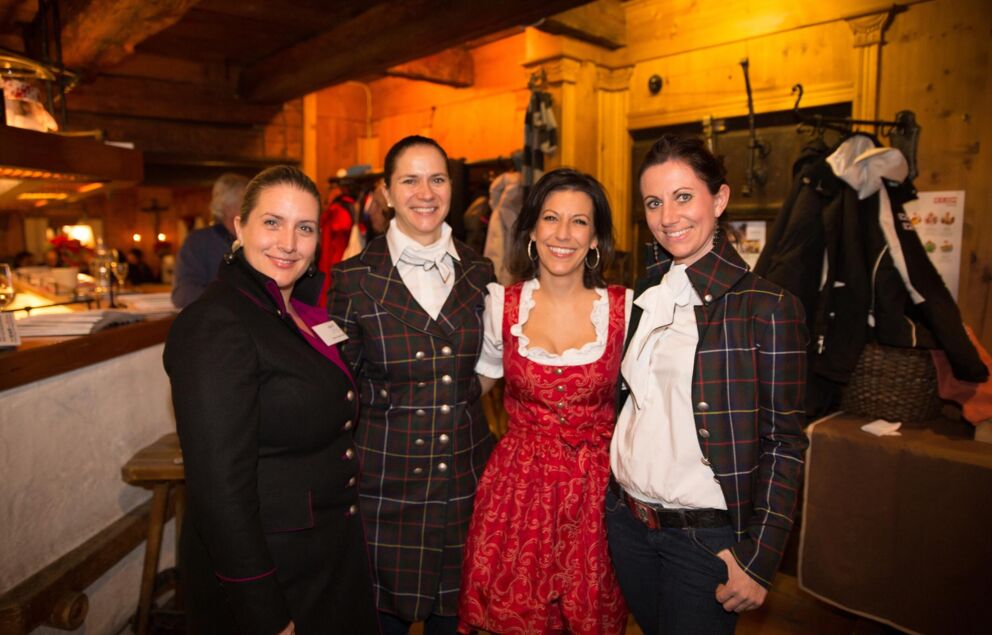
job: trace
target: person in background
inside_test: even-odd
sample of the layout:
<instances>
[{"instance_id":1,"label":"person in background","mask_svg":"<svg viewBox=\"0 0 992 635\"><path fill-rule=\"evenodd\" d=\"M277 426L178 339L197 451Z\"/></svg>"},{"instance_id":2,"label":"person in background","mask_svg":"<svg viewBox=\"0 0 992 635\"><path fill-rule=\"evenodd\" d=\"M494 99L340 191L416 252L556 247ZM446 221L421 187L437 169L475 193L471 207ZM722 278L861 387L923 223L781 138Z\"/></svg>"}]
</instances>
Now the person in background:
<instances>
[{"instance_id":1,"label":"person in background","mask_svg":"<svg viewBox=\"0 0 992 635\"><path fill-rule=\"evenodd\" d=\"M610 551L624 597L645 634L729 634L735 630L737 614L763 604L791 531L807 438L803 432L806 346L808 338L802 306L794 296L750 272L718 224L731 196L723 165L699 139L665 134L650 148L639 170L639 183L647 224L655 239L646 275L637 282L628 339L622 364L621 408L611 445L612 477L605 504Z\"/></svg>"},{"instance_id":2,"label":"person in background","mask_svg":"<svg viewBox=\"0 0 992 635\"><path fill-rule=\"evenodd\" d=\"M125 258L128 265L127 282L132 285L136 285L145 283L156 282L157 279L149 265L143 260L143 251L135 247L127 251Z\"/></svg>"},{"instance_id":3,"label":"person in background","mask_svg":"<svg viewBox=\"0 0 992 635\"><path fill-rule=\"evenodd\" d=\"M363 634L379 632L356 487L359 469L352 429L358 415L357 385L336 349L325 311L315 306L322 280L313 263L318 244L319 193L311 180L295 167L279 166L262 171L247 185L241 215L234 220L238 242L223 259L216 281L177 317L165 343L164 364L169 376L186 477L188 504L181 540L181 563L189 634L321 635L331 632Z\"/></svg>"},{"instance_id":4,"label":"person in background","mask_svg":"<svg viewBox=\"0 0 992 635\"><path fill-rule=\"evenodd\" d=\"M348 245L352 227L355 221L356 201L350 190L350 182L340 178L329 179L330 189L328 195L328 205L321 215L320 223L321 239L321 250L317 265L319 270L326 275L321 298L325 297L331 281L330 275L331 267L341 261Z\"/></svg>"},{"instance_id":5,"label":"person in background","mask_svg":"<svg viewBox=\"0 0 992 635\"><path fill-rule=\"evenodd\" d=\"M335 266L328 304L329 314L346 336L340 349L358 376L361 413L355 436L362 464L359 488L375 576L376 599L384 635L407 634L412 622L424 621L424 635L455 634L463 548L477 483L494 444L479 402L481 390L474 368L482 344L485 285L494 280L491 264L452 236L446 221L452 197L446 153L434 139L411 135L394 144L385 157L386 196L396 213L385 235L371 240L362 253Z\"/></svg>"},{"instance_id":6,"label":"person in background","mask_svg":"<svg viewBox=\"0 0 992 635\"><path fill-rule=\"evenodd\" d=\"M216 276L222 259L234 240L234 220L241 211L241 205L248 179L240 174L224 173L213 184L210 208L214 225L191 232L179 250L176 261L171 299L176 307L183 308L197 299Z\"/></svg>"},{"instance_id":7,"label":"person in background","mask_svg":"<svg viewBox=\"0 0 992 635\"><path fill-rule=\"evenodd\" d=\"M13 263L13 267L16 268L34 266L35 263L33 254L29 251L20 251L14 256Z\"/></svg>"},{"instance_id":8,"label":"person in background","mask_svg":"<svg viewBox=\"0 0 992 635\"><path fill-rule=\"evenodd\" d=\"M631 292L620 286L607 286L602 275L614 252L611 211L605 193L596 179L569 168L547 172L533 187L512 230L509 270L520 282L508 287L490 283L486 302L484 347L476 367L484 387L505 376L504 400L510 420L507 434L500 440L480 481L464 558L459 616L463 633L476 628L496 633L619 635L626 629L627 611L608 555L603 510L609 471L609 442L615 422L617 385Z\"/></svg>"}]
</instances>

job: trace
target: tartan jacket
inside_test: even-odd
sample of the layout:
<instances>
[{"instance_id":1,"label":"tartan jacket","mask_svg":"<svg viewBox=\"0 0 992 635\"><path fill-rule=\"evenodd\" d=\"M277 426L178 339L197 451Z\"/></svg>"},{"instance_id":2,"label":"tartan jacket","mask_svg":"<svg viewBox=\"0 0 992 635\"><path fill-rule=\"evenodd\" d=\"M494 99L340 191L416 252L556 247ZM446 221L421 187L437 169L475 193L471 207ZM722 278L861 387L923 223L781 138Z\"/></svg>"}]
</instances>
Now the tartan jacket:
<instances>
[{"instance_id":1,"label":"tartan jacket","mask_svg":"<svg viewBox=\"0 0 992 635\"><path fill-rule=\"evenodd\" d=\"M746 264L719 231L713 249L688 268L686 273L704 305L695 307L699 335L692 384L695 423L704 463L712 468L724 494L738 542L731 549L736 560L750 576L768 588L780 562L792 525L807 439L803 431L807 333L803 310L797 298L749 271ZM646 274L635 286L635 298L660 281L672 264L672 258L654 242ZM643 310L633 305L627 343L636 331ZM622 383L620 408L628 396Z\"/></svg>"},{"instance_id":2,"label":"tartan jacket","mask_svg":"<svg viewBox=\"0 0 992 635\"><path fill-rule=\"evenodd\" d=\"M362 253L333 267L328 303L329 316L349 335L339 348L354 370L359 386L361 409L355 440L361 460L360 499L375 576L375 590L378 609L415 622L431 614L456 615L463 549L472 512L476 487L494 444L480 405L481 388L474 369L482 345L485 286L494 280L492 264L455 239L454 243L461 260L454 263L455 283L436 321L419 306L393 265L385 236L372 240Z\"/></svg>"}]
</instances>

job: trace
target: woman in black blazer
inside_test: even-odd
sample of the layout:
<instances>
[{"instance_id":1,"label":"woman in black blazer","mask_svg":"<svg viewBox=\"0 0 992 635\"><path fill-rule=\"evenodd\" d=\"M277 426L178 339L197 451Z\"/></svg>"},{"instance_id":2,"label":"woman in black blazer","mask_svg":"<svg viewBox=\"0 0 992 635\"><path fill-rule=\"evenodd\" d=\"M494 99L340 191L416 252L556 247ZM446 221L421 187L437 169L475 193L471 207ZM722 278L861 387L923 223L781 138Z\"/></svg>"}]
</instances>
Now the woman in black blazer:
<instances>
[{"instance_id":1,"label":"woman in black blazer","mask_svg":"<svg viewBox=\"0 0 992 635\"><path fill-rule=\"evenodd\" d=\"M334 345L336 328L314 304L322 283L313 266L318 240L319 195L312 181L296 168L281 166L263 171L249 183L236 227L238 238L206 293L177 316L166 343L164 363L171 380L175 413L184 459L189 505L181 540L181 567L190 633L300 634L321 633L378 633L378 628L357 492L358 465L352 435L358 405L355 383Z\"/></svg>"}]
</instances>

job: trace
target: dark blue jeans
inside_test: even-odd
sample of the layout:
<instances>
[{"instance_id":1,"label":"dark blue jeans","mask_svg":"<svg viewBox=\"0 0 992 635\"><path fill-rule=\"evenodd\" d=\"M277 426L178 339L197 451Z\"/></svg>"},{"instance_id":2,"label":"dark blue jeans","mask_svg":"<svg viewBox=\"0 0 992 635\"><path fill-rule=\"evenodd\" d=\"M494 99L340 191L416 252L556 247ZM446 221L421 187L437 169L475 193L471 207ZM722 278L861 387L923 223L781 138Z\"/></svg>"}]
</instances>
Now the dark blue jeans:
<instances>
[{"instance_id":1,"label":"dark blue jeans","mask_svg":"<svg viewBox=\"0 0 992 635\"><path fill-rule=\"evenodd\" d=\"M727 581L726 564L715 554L735 543L731 526L716 528L650 529L637 519L611 490L606 493L606 521L610 551L621 590L631 611L645 635L710 635L733 634L738 614L725 611L715 598L716 586Z\"/></svg>"},{"instance_id":2,"label":"dark blue jeans","mask_svg":"<svg viewBox=\"0 0 992 635\"><path fill-rule=\"evenodd\" d=\"M456 616L443 616L432 614L424 621L423 635L456 635L458 621ZM411 623L391 614L380 611L379 616L382 635L408 635Z\"/></svg>"}]
</instances>

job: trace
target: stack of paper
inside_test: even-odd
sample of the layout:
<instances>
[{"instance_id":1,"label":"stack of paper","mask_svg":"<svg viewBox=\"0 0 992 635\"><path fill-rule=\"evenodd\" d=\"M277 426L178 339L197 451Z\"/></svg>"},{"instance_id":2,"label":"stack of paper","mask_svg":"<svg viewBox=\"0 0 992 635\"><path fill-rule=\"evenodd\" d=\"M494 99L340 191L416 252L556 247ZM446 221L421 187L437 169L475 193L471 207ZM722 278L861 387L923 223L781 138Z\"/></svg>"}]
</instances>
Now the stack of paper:
<instances>
[{"instance_id":1,"label":"stack of paper","mask_svg":"<svg viewBox=\"0 0 992 635\"><path fill-rule=\"evenodd\" d=\"M124 306L131 311L142 314L150 318L157 317L163 317L178 312L179 309L172 304L169 292L157 293L137 294L122 296L118 297L118 303Z\"/></svg>"},{"instance_id":2,"label":"stack of paper","mask_svg":"<svg viewBox=\"0 0 992 635\"><path fill-rule=\"evenodd\" d=\"M120 311L108 310L90 310L65 314L49 315L34 315L16 321L16 327L20 337L48 337L82 335L87 335L112 326L137 322L145 319L142 315Z\"/></svg>"}]
</instances>

